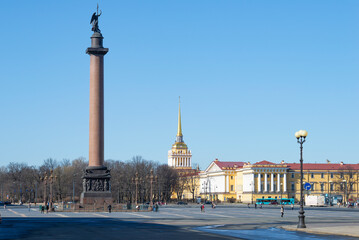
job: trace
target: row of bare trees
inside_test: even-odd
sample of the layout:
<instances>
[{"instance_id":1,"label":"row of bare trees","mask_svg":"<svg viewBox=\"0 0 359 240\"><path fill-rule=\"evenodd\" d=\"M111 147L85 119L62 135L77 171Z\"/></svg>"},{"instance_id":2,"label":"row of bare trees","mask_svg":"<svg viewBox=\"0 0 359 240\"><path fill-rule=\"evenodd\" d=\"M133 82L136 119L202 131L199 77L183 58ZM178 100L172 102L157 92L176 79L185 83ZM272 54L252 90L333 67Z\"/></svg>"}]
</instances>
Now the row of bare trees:
<instances>
[{"instance_id":1,"label":"row of bare trees","mask_svg":"<svg viewBox=\"0 0 359 240\"><path fill-rule=\"evenodd\" d=\"M50 199L49 191L44 191L45 183L42 181L45 176L50 177L52 169L53 171L52 185L53 191L52 197L54 202L68 202L73 201L78 202L82 189L82 178L83 172L88 164L84 158L78 158L71 161L67 159L60 161L50 158L45 160L43 164L37 167L22 163L10 163L8 166L0 167L0 201L19 202L40 202L44 201L44 192ZM155 201L159 201L166 202L170 201L172 193L177 191L182 188L180 178L177 171L169 167L165 164L160 164L156 162L143 159L141 156L136 156L128 161L106 160L105 164L111 171L111 190L114 201L118 203L133 203L137 200L138 203L150 202L151 198Z\"/></svg>"}]
</instances>

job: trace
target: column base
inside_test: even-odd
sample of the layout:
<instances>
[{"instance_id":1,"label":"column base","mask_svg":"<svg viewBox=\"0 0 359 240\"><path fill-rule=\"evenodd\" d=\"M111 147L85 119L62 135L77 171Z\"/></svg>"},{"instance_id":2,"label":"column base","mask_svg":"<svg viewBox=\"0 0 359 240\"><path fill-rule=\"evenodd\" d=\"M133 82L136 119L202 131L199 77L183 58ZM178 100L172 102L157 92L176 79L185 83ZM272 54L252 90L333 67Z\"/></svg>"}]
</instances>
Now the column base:
<instances>
[{"instance_id":1,"label":"column base","mask_svg":"<svg viewBox=\"0 0 359 240\"><path fill-rule=\"evenodd\" d=\"M112 199L110 179L111 178L110 171L105 166L97 167L90 166L86 168L83 178L83 192L81 193L80 204L97 204L102 205L106 203L111 205Z\"/></svg>"}]
</instances>

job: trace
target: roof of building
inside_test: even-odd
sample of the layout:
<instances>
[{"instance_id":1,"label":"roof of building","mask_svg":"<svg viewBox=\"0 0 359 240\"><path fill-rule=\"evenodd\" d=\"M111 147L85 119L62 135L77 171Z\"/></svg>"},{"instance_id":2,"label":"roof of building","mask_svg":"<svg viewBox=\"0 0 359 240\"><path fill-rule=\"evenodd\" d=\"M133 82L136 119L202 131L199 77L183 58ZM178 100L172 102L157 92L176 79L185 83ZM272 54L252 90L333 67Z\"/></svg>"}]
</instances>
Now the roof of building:
<instances>
[{"instance_id":1,"label":"roof of building","mask_svg":"<svg viewBox=\"0 0 359 240\"><path fill-rule=\"evenodd\" d=\"M338 163L340 164L324 163L304 163L303 166L303 170L359 170L359 164L344 164ZM300 163L286 163L287 167L293 170L300 170Z\"/></svg>"},{"instance_id":2,"label":"roof of building","mask_svg":"<svg viewBox=\"0 0 359 240\"><path fill-rule=\"evenodd\" d=\"M278 165L275 163L264 160L263 161L257 162L252 165Z\"/></svg>"},{"instance_id":3,"label":"roof of building","mask_svg":"<svg viewBox=\"0 0 359 240\"><path fill-rule=\"evenodd\" d=\"M223 169L232 168L236 169L237 168L242 168L245 163L246 162L224 162L220 161L216 160L218 161L214 161L215 164L223 170Z\"/></svg>"}]
</instances>

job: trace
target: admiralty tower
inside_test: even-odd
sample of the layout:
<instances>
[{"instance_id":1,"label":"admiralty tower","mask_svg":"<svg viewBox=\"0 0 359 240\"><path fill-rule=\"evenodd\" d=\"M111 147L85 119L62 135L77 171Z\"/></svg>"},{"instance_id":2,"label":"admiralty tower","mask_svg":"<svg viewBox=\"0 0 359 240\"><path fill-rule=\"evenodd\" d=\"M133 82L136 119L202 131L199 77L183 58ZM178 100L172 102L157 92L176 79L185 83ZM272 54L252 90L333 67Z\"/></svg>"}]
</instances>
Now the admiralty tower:
<instances>
[{"instance_id":1,"label":"admiralty tower","mask_svg":"<svg viewBox=\"0 0 359 240\"><path fill-rule=\"evenodd\" d=\"M177 131L176 140L174 144L172 145L172 149L168 151L168 165L176 169L192 169L192 165L191 160L192 155L186 144L184 143L183 138L181 124L181 113L180 102L179 102L178 123L178 127Z\"/></svg>"}]
</instances>

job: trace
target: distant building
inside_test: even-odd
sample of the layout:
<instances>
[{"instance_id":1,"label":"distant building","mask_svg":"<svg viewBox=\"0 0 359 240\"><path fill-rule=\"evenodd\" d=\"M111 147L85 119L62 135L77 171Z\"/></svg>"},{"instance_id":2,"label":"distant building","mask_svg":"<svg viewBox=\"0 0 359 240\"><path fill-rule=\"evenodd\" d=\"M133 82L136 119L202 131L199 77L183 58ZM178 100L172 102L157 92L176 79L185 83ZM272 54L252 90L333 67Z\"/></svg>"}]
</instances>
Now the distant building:
<instances>
[{"instance_id":1,"label":"distant building","mask_svg":"<svg viewBox=\"0 0 359 240\"><path fill-rule=\"evenodd\" d=\"M236 169L242 169L245 163L243 162L222 162L216 159L204 171L199 174L200 179L198 187L200 188L199 191L202 199L205 199L213 201L230 201L235 202L237 201L236 190L236 185L240 184L236 179Z\"/></svg>"},{"instance_id":2,"label":"distant building","mask_svg":"<svg viewBox=\"0 0 359 240\"><path fill-rule=\"evenodd\" d=\"M212 201L217 201L253 203L259 198L272 198L276 199L287 198L294 198L297 203L300 199L300 163L286 163L283 161L280 163L275 163L264 160L253 164L249 162L222 162L217 159L209 165L205 171L199 173L199 182L197 186L202 198ZM340 202L351 202L359 200L359 164L344 164L343 162L335 164L328 162L326 163L307 163L303 164L303 182L311 184L311 189L303 191L305 195L324 195L329 203L336 198Z\"/></svg>"},{"instance_id":3,"label":"distant building","mask_svg":"<svg viewBox=\"0 0 359 240\"><path fill-rule=\"evenodd\" d=\"M178 124L177 134L175 143L172 145L172 149L168 151L168 166L172 167L176 169L192 169L192 164L191 160L192 156L191 152L188 148L186 144L184 143L183 138L181 124L181 114L180 103L179 103Z\"/></svg>"}]
</instances>

